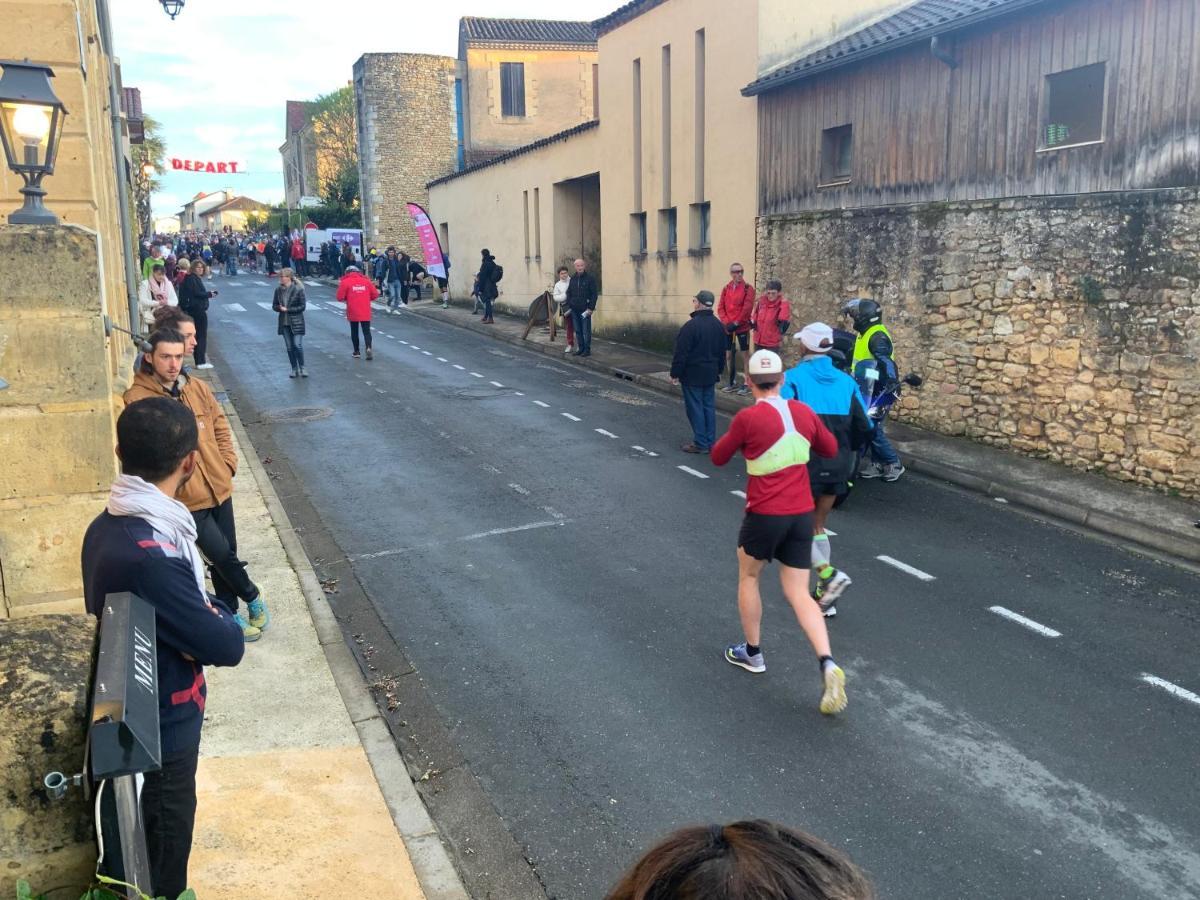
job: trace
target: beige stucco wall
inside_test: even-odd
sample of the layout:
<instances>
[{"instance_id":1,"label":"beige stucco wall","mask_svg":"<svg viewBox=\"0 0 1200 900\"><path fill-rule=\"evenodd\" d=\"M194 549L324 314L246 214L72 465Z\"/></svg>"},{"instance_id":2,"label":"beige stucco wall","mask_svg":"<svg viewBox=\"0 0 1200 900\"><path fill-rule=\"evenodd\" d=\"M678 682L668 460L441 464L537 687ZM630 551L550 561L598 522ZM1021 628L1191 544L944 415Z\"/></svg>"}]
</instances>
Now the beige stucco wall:
<instances>
[{"instance_id":1,"label":"beige stucco wall","mask_svg":"<svg viewBox=\"0 0 1200 900\"><path fill-rule=\"evenodd\" d=\"M699 289L718 291L728 279L728 264L736 260L744 264L748 279L753 280L756 203L757 129L755 100L742 97L739 89L755 78L757 22L756 4L727 3L722 0L669 0L600 37L601 177L603 218L604 294L596 319L598 332L634 339L662 337L675 331L690 309L690 299ZM696 108L696 31L704 28L706 66L704 94L703 196L697 195ZM663 46L671 47L670 192L664 197L663 158ZM641 59L641 204L634 197L633 60ZM688 254L694 242L690 205L704 201L711 203L711 253ZM657 211L671 205L678 210L678 250L674 256L661 251ZM647 212L647 256L631 258L631 213Z\"/></svg>"},{"instance_id":2,"label":"beige stucco wall","mask_svg":"<svg viewBox=\"0 0 1200 900\"><path fill-rule=\"evenodd\" d=\"M578 210L560 194L557 205L555 185L598 172L600 145L599 129L591 129L531 152L436 185L429 189L429 214L451 258L451 294L457 298L468 298L480 261L480 249L487 247L505 269L499 301L500 308L522 309L553 282L555 269L563 260L574 259L579 250ZM529 252L526 256L525 204L526 191L529 205Z\"/></svg>"},{"instance_id":3,"label":"beige stucco wall","mask_svg":"<svg viewBox=\"0 0 1200 900\"><path fill-rule=\"evenodd\" d=\"M759 15L758 26L758 74L764 74L810 51L818 49L850 30L868 23L912 2L912 0L841 0L837 2L799 3L794 0L758 0Z\"/></svg>"},{"instance_id":4,"label":"beige stucco wall","mask_svg":"<svg viewBox=\"0 0 1200 900\"><path fill-rule=\"evenodd\" d=\"M597 52L584 49L511 49L491 47L468 47L466 53L466 145L469 153L480 151L511 150L574 126L593 118L593 65L598 61ZM500 65L503 61L524 63L526 115L522 117L502 117L500 74Z\"/></svg>"},{"instance_id":5,"label":"beige stucco wall","mask_svg":"<svg viewBox=\"0 0 1200 900\"><path fill-rule=\"evenodd\" d=\"M129 323L108 102L109 67L98 32L94 3L83 0L0 0L0 58L25 58L49 64L56 74L52 85L68 111L55 174L46 179L47 204L69 227L57 228L0 227L0 375L12 385L0 395L0 566L4 574L0 616L80 609L79 546L86 523L102 508L104 492L117 470L113 454L115 418L130 370L133 349L127 339L105 339L101 319L105 313L121 326ZM20 206L20 180L0 166L0 216ZM48 271L57 273L52 283L44 278Z\"/></svg>"}]
</instances>

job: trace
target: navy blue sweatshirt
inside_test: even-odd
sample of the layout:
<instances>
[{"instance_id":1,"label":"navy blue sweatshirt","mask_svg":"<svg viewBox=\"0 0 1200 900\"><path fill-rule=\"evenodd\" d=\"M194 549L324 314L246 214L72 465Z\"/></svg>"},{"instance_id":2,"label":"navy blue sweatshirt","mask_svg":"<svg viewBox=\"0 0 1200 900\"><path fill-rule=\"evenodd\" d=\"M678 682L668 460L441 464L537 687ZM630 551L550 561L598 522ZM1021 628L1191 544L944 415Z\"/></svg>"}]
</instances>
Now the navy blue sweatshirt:
<instances>
[{"instance_id":1,"label":"navy blue sweatshirt","mask_svg":"<svg viewBox=\"0 0 1200 900\"><path fill-rule=\"evenodd\" d=\"M202 665L236 666L244 654L244 640L240 626L219 604L213 606L199 588L187 555L141 518L111 515L106 510L91 523L83 539L82 562L86 609L99 618L106 594L131 591L154 606L156 613L159 711L162 753L167 754L198 748L207 694Z\"/></svg>"}]
</instances>

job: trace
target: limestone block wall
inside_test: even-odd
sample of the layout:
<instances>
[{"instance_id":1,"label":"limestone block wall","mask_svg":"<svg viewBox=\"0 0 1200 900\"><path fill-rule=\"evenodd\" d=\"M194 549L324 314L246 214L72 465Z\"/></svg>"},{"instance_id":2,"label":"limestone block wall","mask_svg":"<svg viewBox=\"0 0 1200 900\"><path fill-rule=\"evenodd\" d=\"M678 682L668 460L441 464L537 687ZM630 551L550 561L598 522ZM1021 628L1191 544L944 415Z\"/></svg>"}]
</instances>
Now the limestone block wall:
<instances>
[{"instance_id":1,"label":"limestone block wall","mask_svg":"<svg viewBox=\"0 0 1200 900\"><path fill-rule=\"evenodd\" d=\"M453 58L422 54L377 53L364 55L354 65L354 84L358 125L363 227L367 243L381 248L394 244L420 259L419 244L405 206L407 202L428 203L427 183L455 170L457 145L455 131L454 84L457 61Z\"/></svg>"},{"instance_id":2,"label":"limestone block wall","mask_svg":"<svg viewBox=\"0 0 1200 900\"><path fill-rule=\"evenodd\" d=\"M816 319L830 321L846 297L863 296L880 300L898 345L901 370L921 372L927 379L924 389L906 393L900 415L914 424L1189 496L1200 496L1200 191L1180 189L859 209L759 218L757 230L758 281L779 277L792 304L794 328Z\"/></svg>"},{"instance_id":3,"label":"limestone block wall","mask_svg":"<svg viewBox=\"0 0 1200 900\"><path fill-rule=\"evenodd\" d=\"M133 352L129 341L104 337L102 297L94 277L100 266L98 235L80 225L51 228L0 226L0 374L11 384L0 395L0 614L81 611L80 550L84 529L101 509L118 465L114 454L115 422L131 369ZM120 364L113 366L109 357L117 352Z\"/></svg>"}]
</instances>

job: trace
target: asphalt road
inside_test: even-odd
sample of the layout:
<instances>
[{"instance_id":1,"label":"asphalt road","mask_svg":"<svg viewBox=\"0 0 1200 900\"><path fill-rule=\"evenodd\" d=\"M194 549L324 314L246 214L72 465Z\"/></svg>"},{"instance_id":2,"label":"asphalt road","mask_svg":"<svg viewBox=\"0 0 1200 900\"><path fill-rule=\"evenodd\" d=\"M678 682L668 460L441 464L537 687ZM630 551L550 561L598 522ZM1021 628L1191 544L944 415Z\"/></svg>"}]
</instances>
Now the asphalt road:
<instances>
[{"instance_id":1,"label":"asphalt road","mask_svg":"<svg viewBox=\"0 0 1200 900\"><path fill-rule=\"evenodd\" d=\"M742 471L678 452L688 431L680 402L410 314L376 317L376 360L352 360L347 326L328 286L308 286L307 380L291 380L264 278L217 279L209 342L242 417L261 421L298 406L331 411L319 419L270 423L270 435L419 676L471 769L552 897L597 898L652 841L679 825L762 816L804 828L843 848L873 875L883 898L1200 898L1200 661L1200 578L1033 519L996 502L909 474L895 484L866 483L832 520L834 561L855 579L830 630L836 657L847 672L850 707L837 719L820 716L817 662L773 581L765 592L765 674L756 677L722 662L722 649L740 638L735 602L734 542L741 514Z\"/></svg>"}]
</instances>

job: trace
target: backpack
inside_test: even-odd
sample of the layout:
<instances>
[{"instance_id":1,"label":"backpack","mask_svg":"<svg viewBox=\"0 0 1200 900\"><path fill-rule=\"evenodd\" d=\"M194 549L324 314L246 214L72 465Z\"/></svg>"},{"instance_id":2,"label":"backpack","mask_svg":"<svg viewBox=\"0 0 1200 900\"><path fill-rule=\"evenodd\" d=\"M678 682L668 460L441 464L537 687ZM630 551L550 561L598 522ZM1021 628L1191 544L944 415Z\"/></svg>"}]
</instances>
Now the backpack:
<instances>
[{"instance_id":1,"label":"backpack","mask_svg":"<svg viewBox=\"0 0 1200 900\"><path fill-rule=\"evenodd\" d=\"M494 272L493 283L498 283L503 279L504 270L502 266L498 264L494 264Z\"/></svg>"}]
</instances>

